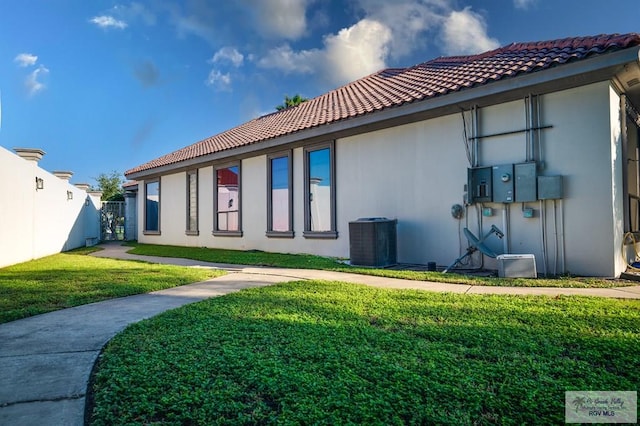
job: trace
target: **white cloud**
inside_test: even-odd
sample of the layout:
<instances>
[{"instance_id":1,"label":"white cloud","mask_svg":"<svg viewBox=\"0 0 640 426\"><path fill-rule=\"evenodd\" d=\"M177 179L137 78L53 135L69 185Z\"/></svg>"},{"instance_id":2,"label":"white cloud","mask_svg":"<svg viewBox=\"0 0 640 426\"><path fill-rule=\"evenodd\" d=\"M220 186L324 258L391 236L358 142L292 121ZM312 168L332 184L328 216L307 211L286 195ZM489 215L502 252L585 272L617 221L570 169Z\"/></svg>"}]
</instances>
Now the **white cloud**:
<instances>
[{"instance_id":1,"label":"white cloud","mask_svg":"<svg viewBox=\"0 0 640 426\"><path fill-rule=\"evenodd\" d=\"M513 0L515 8L520 9L527 10L531 6L535 4L537 0Z\"/></svg>"},{"instance_id":2,"label":"white cloud","mask_svg":"<svg viewBox=\"0 0 640 426\"><path fill-rule=\"evenodd\" d=\"M206 0L193 0L182 2L168 2L162 3L164 9L168 14L169 21L176 31L178 38L186 38L190 36L194 36L202 39L212 45L218 44L220 40L216 36L216 32L217 24L220 19L216 12L220 5L216 3Z\"/></svg>"},{"instance_id":3,"label":"white cloud","mask_svg":"<svg viewBox=\"0 0 640 426\"><path fill-rule=\"evenodd\" d=\"M36 64L38 57L38 56L28 53L21 53L15 57L14 61L18 63L19 66L24 67L32 66Z\"/></svg>"},{"instance_id":4,"label":"white cloud","mask_svg":"<svg viewBox=\"0 0 640 426\"><path fill-rule=\"evenodd\" d=\"M285 73L314 74L324 78L332 84L343 84L385 68L388 61L400 59L425 46L433 40L441 40L437 45L445 54L470 54L497 48L500 43L488 35L487 25L482 15L476 13L470 7L460 10L454 10L454 0L353 0L355 13L364 17L355 24L336 33L324 35L322 47L297 51L288 43L272 49L255 61L259 67L278 70ZM297 4L308 5L307 0Z\"/></svg>"},{"instance_id":5,"label":"white cloud","mask_svg":"<svg viewBox=\"0 0 640 426\"><path fill-rule=\"evenodd\" d=\"M209 73L208 77L205 81L206 85L220 91L227 91L231 90L231 77L229 73L224 74L219 71L214 69Z\"/></svg>"},{"instance_id":6,"label":"white cloud","mask_svg":"<svg viewBox=\"0 0 640 426\"><path fill-rule=\"evenodd\" d=\"M46 67L40 65L39 67L30 73L27 77L25 81L25 85L27 89L29 95L32 96L45 89L46 88L45 84L38 80L48 75L49 71Z\"/></svg>"},{"instance_id":7,"label":"white cloud","mask_svg":"<svg viewBox=\"0 0 640 426\"><path fill-rule=\"evenodd\" d=\"M325 40L326 52L326 66L333 72L332 79L335 83L346 83L386 67L385 62L389 52L389 44L392 39L391 30L382 23L365 18L350 28L340 30L338 34L327 36Z\"/></svg>"},{"instance_id":8,"label":"white cloud","mask_svg":"<svg viewBox=\"0 0 640 426\"><path fill-rule=\"evenodd\" d=\"M438 29L450 10L449 2L445 0L397 0L393 1L383 0L359 0L358 5L362 10L367 18L380 22L390 29L392 36L390 42L390 57L400 58L410 53L414 49L424 47L432 37L424 37L425 32Z\"/></svg>"},{"instance_id":9,"label":"white cloud","mask_svg":"<svg viewBox=\"0 0 640 426\"><path fill-rule=\"evenodd\" d=\"M247 1L248 5L254 10L257 24L262 33L269 36L294 40L299 38L304 35L307 29L306 10L309 0L259 0L257 1Z\"/></svg>"},{"instance_id":10,"label":"white cloud","mask_svg":"<svg viewBox=\"0 0 640 426\"><path fill-rule=\"evenodd\" d=\"M113 7L110 12L124 20L129 22L137 19L141 19L146 25L151 26L155 25L157 21L157 17L152 11L148 9L143 5L137 2L133 2L128 6L122 5L120 4Z\"/></svg>"},{"instance_id":11,"label":"white cloud","mask_svg":"<svg viewBox=\"0 0 640 426\"><path fill-rule=\"evenodd\" d=\"M379 70L385 67L385 61L389 52L389 43L391 39L391 32L386 26L376 21L364 19L352 26L341 30L337 33L325 36L323 49L315 49L295 51L287 44L281 46L270 51L258 61L258 65L264 68L276 69L286 73L297 73L302 74L320 72L331 84L338 85L343 84Z\"/></svg>"},{"instance_id":12,"label":"white cloud","mask_svg":"<svg viewBox=\"0 0 640 426\"><path fill-rule=\"evenodd\" d=\"M243 64L244 56L234 48L230 47L224 47L219 49L208 62L212 64L217 64L225 68L225 65L230 65L236 68L240 67ZM220 91L230 91L232 82L231 74L229 72L224 73L219 69L213 68L210 72L205 82L206 85Z\"/></svg>"},{"instance_id":13,"label":"white cloud","mask_svg":"<svg viewBox=\"0 0 640 426\"><path fill-rule=\"evenodd\" d=\"M104 15L96 16L90 19L90 22L104 29L112 28L123 29L127 27L127 23L121 20L118 20L112 16Z\"/></svg>"},{"instance_id":14,"label":"white cloud","mask_svg":"<svg viewBox=\"0 0 640 426\"><path fill-rule=\"evenodd\" d=\"M444 49L446 54L451 55L463 55L474 54L494 49L500 46L497 40L488 36L487 31L487 26L482 16L473 12L469 6L461 11L453 11L449 16L444 23L442 31L442 37L445 44Z\"/></svg>"},{"instance_id":15,"label":"white cloud","mask_svg":"<svg viewBox=\"0 0 640 426\"><path fill-rule=\"evenodd\" d=\"M238 67L243 64L244 57L237 49L230 47L223 47L216 52L210 61L211 63L228 62L232 64L233 66Z\"/></svg>"},{"instance_id":16,"label":"white cloud","mask_svg":"<svg viewBox=\"0 0 640 426\"><path fill-rule=\"evenodd\" d=\"M313 72L320 59L322 52L318 49L295 51L288 44L284 44L269 51L267 55L258 60L258 65L264 68L275 69L282 71L286 74L291 73L299 73L304 74Z\"/></svg>"},{"instance_id":17,"label":"white cloud","mask_svg":"<svg viewBox=\"0 0 640 426\"><path fill-rule=\"evenodd\" d=\"M358 0L357 5L367 18L376 20L389 28L391 32L391 39L389 43L389 57L399 59L418 49L424 48L429 41L436 39L444 41L443 45L438 46L446 54L466 54L489 50L498 47L497 40L489 36L486 23L482 16L472 11L471 6L458 11L454 7L456 2L452 0L396 0L392 2L387 0ZM516 6L527 6L538 0L513 0Z\"/></svg>"}]
</instances>

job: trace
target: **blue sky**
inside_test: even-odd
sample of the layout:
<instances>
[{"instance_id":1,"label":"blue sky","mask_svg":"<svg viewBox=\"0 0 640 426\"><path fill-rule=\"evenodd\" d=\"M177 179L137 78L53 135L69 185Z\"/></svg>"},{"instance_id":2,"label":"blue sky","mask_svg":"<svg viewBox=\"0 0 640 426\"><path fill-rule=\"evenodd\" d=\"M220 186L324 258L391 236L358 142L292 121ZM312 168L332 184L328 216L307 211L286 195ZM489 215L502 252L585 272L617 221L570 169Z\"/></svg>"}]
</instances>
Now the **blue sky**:
<instances>
[{"instance_id":1,"label":"blue sky","mask_svg":"<svg viewBox=\"0 0 640 426\"><path fill-rule=\"evenodd\" d=\"M96 184L92 178L102 172L123 171L269 112L287 96L298 94L310 98L386 67L406 67L440 56L477 53L514 42L543 40L575 36L639 31L640 3L636 0L230 0L142 0L138 1L72 0L1 0L0 5L0 78L1 106L0 145L10 150L16 147L41 148L47 153L39 165L48 170L74 170L72 182Z\"/></svg>"}]
</instances>

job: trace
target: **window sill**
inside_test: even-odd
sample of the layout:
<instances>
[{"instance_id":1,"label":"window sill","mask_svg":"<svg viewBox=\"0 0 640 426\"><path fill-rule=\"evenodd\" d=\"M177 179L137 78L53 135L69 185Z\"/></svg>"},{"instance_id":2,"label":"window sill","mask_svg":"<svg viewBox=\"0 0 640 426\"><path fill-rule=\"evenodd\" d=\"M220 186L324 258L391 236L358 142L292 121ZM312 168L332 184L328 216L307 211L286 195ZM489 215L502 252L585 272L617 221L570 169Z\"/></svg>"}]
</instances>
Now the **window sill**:
<instances>
[{"instance_id":1,"label":"window sill","mask_svg":"<svg viewBox=\"0 0 640 426\"><path fill-rule=\"evenodd\" d=\"M143 235L161 235L161 232L159 231L145 231L147 230L143 231Z\"/></svg>"},{"instance_id":2,"label":"window sill","mask_svg":"<svg viewBox=\"0 0 640 426\"><path fill-rule=\"evenodd\" d=\"M185 231L185 235L190 236L197 236L199 235L199 231Z\"/></svg>"},{"instance_id":3,"label":"window sill","mask_svg":"<svg viewBox=\"0 0 640 426\"><path fill-rule=\"evenodd\" d=\"M292 231L267 231L265 235L269 238L294 238L294 232Z\"/></svg>"},{"instance_id":4,"label":"window sill","mask_svg":"<svg viewBox=\"0 0 640 426\"><path fill-rule=\"evenodd\" d=\"M214 236L221 237L242 237L243 235L242 231L212 231L212 235Z\"/></svg>"},{"instance_id":5,"label":"window sill","mask_svg":"<svg viewBox=\"0 0 640 426\"><path fill-rule=\"evenodd\" d=\"M336 231L305 231L303 234L304 238L313 239L337 239L338 237L338 232Z\"/></svg>"}]
</instances>

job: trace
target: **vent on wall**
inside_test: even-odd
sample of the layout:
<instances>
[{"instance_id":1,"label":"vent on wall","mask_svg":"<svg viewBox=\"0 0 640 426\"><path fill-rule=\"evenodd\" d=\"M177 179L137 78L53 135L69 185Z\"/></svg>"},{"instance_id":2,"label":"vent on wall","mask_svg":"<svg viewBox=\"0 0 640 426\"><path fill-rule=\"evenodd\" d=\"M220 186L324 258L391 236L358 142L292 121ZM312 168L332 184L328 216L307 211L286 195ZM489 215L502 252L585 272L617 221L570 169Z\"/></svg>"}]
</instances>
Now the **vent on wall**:
<instances>
[{"instance_id":1,"label":"vent on wall","mask_svg":"<svg viewBox=\"0 0 640 426\"><path fill-rule=\"evenodd\" d=\"M353 265L364 266L381 267L393 265L397 263L397 232L396 230L397 220L392 220L385 218L361 218L357 220L349 223L350 245L350 263Z\"/></svg>"}]
</instances>

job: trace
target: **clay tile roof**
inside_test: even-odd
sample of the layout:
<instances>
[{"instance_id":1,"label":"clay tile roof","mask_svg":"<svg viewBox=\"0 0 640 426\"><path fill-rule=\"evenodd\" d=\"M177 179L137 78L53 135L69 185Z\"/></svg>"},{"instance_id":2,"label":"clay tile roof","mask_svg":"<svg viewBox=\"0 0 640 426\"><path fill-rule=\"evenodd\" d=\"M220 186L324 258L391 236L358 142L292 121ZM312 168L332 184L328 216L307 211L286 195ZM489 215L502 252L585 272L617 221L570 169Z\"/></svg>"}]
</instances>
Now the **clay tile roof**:
<instances>
[{"instance_id":1,"label":"clay tile roof","mask_svg":"<svg viewBox=\"0 0 640 426\"><path fill-rule=\"evenodd\" d=\"M640 45L640 34L631 33L568 38L557 40L523 43L515 43L477 55L448 57L442 57L407 68L389 68L362 78L303 103L298 106L260 117L129 170L124 174L128 175L178 163L202 156L264 141L315 127L340 121L413 102L445 95L454 92L527 73L531 73L569 62L626 48Z\"/></svg>"}]
</instances>

